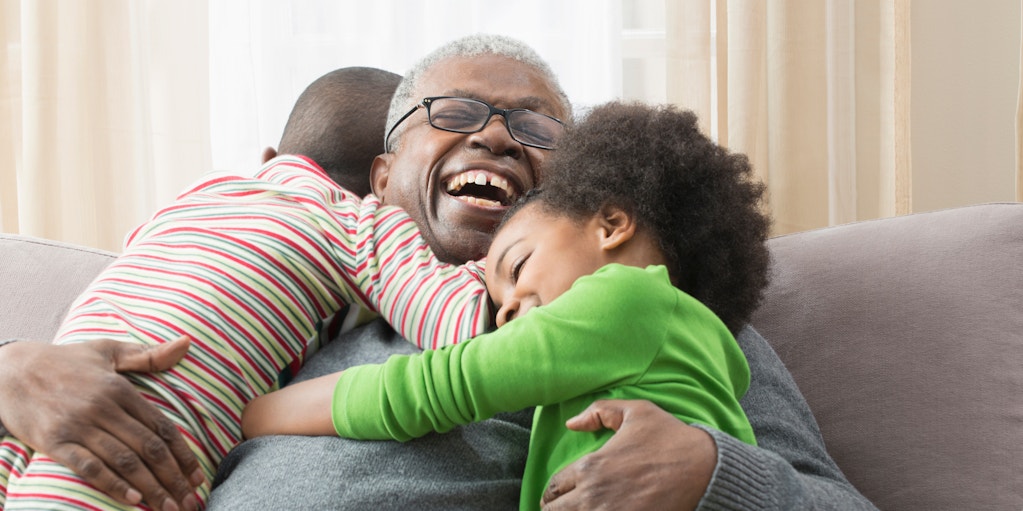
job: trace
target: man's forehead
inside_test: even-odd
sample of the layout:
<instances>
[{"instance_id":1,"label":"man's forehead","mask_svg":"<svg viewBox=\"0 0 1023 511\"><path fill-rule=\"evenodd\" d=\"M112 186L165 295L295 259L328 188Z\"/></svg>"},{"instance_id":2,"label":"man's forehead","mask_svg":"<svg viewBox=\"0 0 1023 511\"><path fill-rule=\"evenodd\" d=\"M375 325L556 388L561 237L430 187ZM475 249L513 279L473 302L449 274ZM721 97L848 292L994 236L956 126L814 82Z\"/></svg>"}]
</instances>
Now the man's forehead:
<instances>
[{"instance_id":1,"label":"man's forehead","mask_svg":"<svg viewBox=\"0 0 1023 511\"><path fill-rule=\"evenodd\" d=\"M418 98L436 96L455 96L481 100L501 108L524 108L557 116L564 115L557 87L549 81L547 76L530 64L502 55L485 54L469 57L457 56L439 61L425 72L417 87Z\"/></svg>"}]
</instances>

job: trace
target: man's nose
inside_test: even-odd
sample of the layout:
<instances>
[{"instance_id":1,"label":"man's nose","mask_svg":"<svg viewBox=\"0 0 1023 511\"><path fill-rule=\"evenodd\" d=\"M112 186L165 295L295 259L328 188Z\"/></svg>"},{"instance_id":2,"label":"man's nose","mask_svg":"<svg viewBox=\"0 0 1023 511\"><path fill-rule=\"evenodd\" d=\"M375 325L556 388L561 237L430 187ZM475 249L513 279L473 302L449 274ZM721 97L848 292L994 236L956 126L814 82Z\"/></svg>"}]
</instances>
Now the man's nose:
<instances>
[{"instance_id":1,"label":"man's nose","mask_svg":"<svg viewBox=\"0 0 1023 511\"><path fill-rule=\"evenodd\" d=\"M507 120L501 115L496 114L491 116L487 123L481 131L470 134L470 142L473 147L477 147L486 148L494 154L502 156L507 156L517 159L523 154L523 146L512 137L507 124Z\"/></svg>"}]
</instances>

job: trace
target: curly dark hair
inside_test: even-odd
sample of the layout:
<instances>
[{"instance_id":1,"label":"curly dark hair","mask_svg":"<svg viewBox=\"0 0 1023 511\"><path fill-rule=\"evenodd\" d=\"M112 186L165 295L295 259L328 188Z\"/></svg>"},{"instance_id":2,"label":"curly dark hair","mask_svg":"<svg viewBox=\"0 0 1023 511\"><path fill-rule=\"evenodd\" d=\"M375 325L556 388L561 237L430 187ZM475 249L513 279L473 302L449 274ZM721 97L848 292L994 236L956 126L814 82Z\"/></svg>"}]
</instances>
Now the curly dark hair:
<instances>
[{"instance_id":1,"label":"curly dark hair","mask_svg":"<svg viewBox=\"0 0 1023 511\"><path fill-rule=\"evenodd\" d=\"M564 135L544 166L541 189L523 199L523 203L538 201L545 210L580 220L596 215L604 205L615 205L636 216L638 228L647 230L657 239L668 262L668 270L674 285L709 306L734 334L743 327L759 303L768 280L769 253L766 246L770 220L762 210L765 185L755 180L747 156L723 149L699 131L696 114L670 106L653 106L636 103L613 102L593 108L577 125Z\"/></svg>"}]
</instances>

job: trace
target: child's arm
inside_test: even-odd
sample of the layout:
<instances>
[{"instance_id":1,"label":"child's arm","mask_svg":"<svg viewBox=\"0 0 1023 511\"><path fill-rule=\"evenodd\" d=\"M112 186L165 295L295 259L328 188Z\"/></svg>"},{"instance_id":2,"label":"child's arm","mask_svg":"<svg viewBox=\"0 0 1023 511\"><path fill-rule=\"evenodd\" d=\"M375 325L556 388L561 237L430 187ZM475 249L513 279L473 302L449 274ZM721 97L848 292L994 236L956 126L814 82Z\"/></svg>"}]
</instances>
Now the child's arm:
<instances>
[{"instance_id":1,"label":"child's arm","mask_svg":"<svg viewBox=\"0 0 1023 511\"><path fill-rule=\"evenodd\" d=\"M351 278L357 282L369 308L379 312L397 332L420 348L433 349L454 344L486 332L490 325L489 297L484 283L482 266L471 262L464 265L453 265L440 262L422 236L417 225L404 210L391 206L383 206L371 195L363 203L356 237L355 272Z\"/></svg>"},{"instance_id":2,"label":"child's arm","mask_svg":"<svg viewBox=\"0 0 1023 511\"><path fill-rule=\"evenodd\" d=\"M485 332L490 326L489 300L483 280L483 268L476 264L452 265L438 261L413 220L404 210L391 206L383 206L375 196L369 195L364 199L342 191L302 158L277 158L278 165L264 175L267 179L304 193L293 193L289 198L314 229L321 231L319 246L305 247L307 256L313 259L325 278L337 285L335 291L345 303L357 304L379 313L403 336L421 348L434 348L450 345Z\"/></svg>"},{"instance_id":3,"label":"child's arm","mask_svg":"<svg viewBox=\"0 0 1023 511\"><path fill-rule=\"evenodd\" d=\"M744 358L724 326L711 314L686 305L676 308L675 293L664 275L658 287L644 277L642 268L625 271L603 272L579 280L567 294L476 340L413 356L392 356L385 364L352 367L339 379L333 407L334 423L339 435L353 438L406 440L434 431L444 432L455 426L484 419L498 412L518 410L527 406L554 404L646 378L654 360L658 361L652 386L639 398L658 399L669 393L675 400L703 403L728 403L738 409L737 399L748 385L748 369L743 379ZM664 319L671 315L685 315L688 341L666 343ZM664 350L673 350L666 363L660 353ZM691 352L686 347L707 346ZM705 384L695 380L709 378Z\"/></svg>"},{"instance_id":4,"label":"child's arm","mask_svg":"<svg viewBox=\"0 0 1023 511\"><path fill-rule=\"evenodd\" d=\"M246 406L242 415L242 425L243 435L247 438L254 438L258 436L281 434L319 436L336 435L330 414L333 391L342 372L338 372L293 384L280 390L257 397Z\"/></svg>"}]
</instances>

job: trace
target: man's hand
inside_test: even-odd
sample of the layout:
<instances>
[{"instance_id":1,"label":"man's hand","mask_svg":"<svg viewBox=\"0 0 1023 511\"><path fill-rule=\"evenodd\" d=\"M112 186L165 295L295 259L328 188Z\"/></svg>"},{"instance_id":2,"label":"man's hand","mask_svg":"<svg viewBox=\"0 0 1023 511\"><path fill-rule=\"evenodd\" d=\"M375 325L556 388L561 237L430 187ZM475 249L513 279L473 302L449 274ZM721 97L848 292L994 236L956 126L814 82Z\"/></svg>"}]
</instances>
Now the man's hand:
<instances>
[{"instance_id":1,"label":"man's hand","mask_svg":"<svg viewBox=\"0 0 1023 511\"><path fill-rule=\"evenodd\" d=\"M584 411L567 422L567 428L578 431L596 431L605 427L617 431L601 449L579 459L554 476L543 496L541 504L545 511L621 509L669 509L690 510L697 506L709 483L716 465L717 449L712 437L702 430L689 426L647 401L596 401Z\"/></svg>"},{"instance_id":2,"label":"man's hand","mask_svg":"<svg viewBox=\"0 0 1023 511\"><path fill-rule=\"evenodd\" d=\"M0 420L13 436L71 469L102 491L125 504L137 504L143 500L156 510L194 509L197 503L192 491L205 480L197 461L173 423L141 396L127 379L116 373L128 371L163 371L175 365L187 352L191 340L182 338L154 347L103 340L60 346L39 342L17 342L0 349Z\"/></svg>"}]
</instances>

